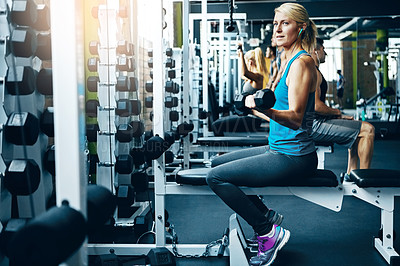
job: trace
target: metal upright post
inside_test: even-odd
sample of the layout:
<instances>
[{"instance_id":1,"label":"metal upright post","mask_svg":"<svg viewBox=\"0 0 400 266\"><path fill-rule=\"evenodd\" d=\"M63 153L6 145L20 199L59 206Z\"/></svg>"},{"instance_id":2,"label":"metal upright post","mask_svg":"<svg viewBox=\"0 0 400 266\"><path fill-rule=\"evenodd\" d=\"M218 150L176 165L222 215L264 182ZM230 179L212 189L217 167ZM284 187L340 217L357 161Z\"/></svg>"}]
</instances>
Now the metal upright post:
<instances>
[{"instance_id":1,"label":"metal upright post","mask_svg":"<svg viewBox=\"0 0 400 266\"><path fill-rule=\"evenodd\" d=\"M163 59L163 0L153 0L154 13L153 20L155 27L153 30L153 66L154 64L153 73L153 106L155 107L153 110L153 126L154 134L164 138L164 79L165 73ZM156 234L156 246L159 247L165 246L165 219L164 215L165 207L165 185L166 187L165 173L164 154L158 159L153 161L153 165L155 184L155 212Z\"/></svg>"},{"instance_id":2,"label":"metal upright post","mask_svg":"<svg viewBox=\"0 0 400 266\"><path fill-rule=\"evenodd\" d=\"M207 56L208 50L208 42L207 11L207 0L202 0L202 4L201 13L202 16L201 21L201 46L202 68L202 79L203 101L203 109L207 112L209 111L208 100L208 60ZM207 118L203 124L203 133L204 137L208 137L208 123ZM206 157L206 152L205 155ZM204 158L207 159L209 158Z\"/></svg>"},{"instance_id":3,"label":"metal upright post","mask_svg":"<svg viewBox=\"0 0 400 266\"><path fill-rule=\"evenodd\" d=\"M73 1L51 1L52 46L54 119L56 169L57 173L56 178L56 187L57 205L61 205L63 201L68 201L69 206L80 211L86 217L86 187L87 183L86 168L86 164L85 121L84 109L85 103L84 67L83 30L83 0L75 0ZM64 264L69 265L87 265L87 251L85 245Z\"/></svg>"},{"instance_id":4,"label":"metal upright post","mask_svg":"<svg viewBox=\"0 0 400 266\"><path fill-rule=\"evenodd\" d=\"M189 0L183 0L183 59L183 104L184 102L183 109L183 122L189 122L189 95L190 91L189 86L190 88L189 81L189 34ZM189 136L184 138L184 169L189 169L189 149L188 151L190 145Z\"/></svg>"},{"instance_id":5,"label":"metal upright post","mask_svg":"<svg viewBox=\"0 0 400 266\"><path fill-rule=\"evenodd\" d=\"M226 88L225 92L226 92L225 98L226 102L231 102L231 98L232 80L232 75L231 58L231 36L228 36L228 42L226 52L227 67L226 72L228 73L227 75L226 84Z\"/></svg>"},{"instance_id":6,"label":"metal upright post","mask_svg":"<svg viewBox=\"0 0 400 266\"><path fill-rule=\"evenodd\" d=\"M218 70L219 72L219 106L223 106L223 98L226 78L225 73L226 72L224 66L223 62L224 58L224 51L225 37L224 35L225 27L224 23L225 19L220 17L219 22L219 49L218 48L219 54Z\"/></svg>"}]
</instances>

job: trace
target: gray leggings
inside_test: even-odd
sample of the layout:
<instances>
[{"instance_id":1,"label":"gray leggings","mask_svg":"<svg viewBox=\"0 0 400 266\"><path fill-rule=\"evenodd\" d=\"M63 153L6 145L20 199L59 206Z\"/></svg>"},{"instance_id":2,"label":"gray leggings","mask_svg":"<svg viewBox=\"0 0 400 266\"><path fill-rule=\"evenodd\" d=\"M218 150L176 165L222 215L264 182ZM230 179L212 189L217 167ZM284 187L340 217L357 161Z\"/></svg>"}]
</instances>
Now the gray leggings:
<instances>
[{"instance_id":1,"label":"gray leggings","mask_svg":"<svg viewBox=\"0 0 400 266\"><path fill-rule=\"evenodd\" d=\"M301 156L292 156L283 154L270 150L268 145L267 146L245 149L225 154L216 158L212 162L212 169L207 176L207 182L210 187L227 205L244 219L258 234L262 235L266 234L271 230L272 226L265 215L268 210L266 206L262 207L263 203L258 197L247 196L238 186L259 187L276 186L282 184L282 179L285 179L284 183L293 184L300 182L304 178L312 177L315 173L317 166L317 157L316 152Z\"/></svg>"}]
</instances>

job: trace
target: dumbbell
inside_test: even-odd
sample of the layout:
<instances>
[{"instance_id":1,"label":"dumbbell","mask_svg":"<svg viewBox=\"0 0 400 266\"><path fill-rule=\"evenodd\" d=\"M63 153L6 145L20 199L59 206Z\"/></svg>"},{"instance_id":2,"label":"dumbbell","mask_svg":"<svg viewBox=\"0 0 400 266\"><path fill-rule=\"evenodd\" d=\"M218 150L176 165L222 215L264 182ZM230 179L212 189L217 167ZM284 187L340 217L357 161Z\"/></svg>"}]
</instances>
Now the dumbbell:
<instances>
[{"instance_id":1,"label":"dumbbell","mask_svg":"<svg viewBox=\"0 0 400 266\"><path fill-rule=\"evenodd\" d=\"M97 134L100 129L98 124L87 124L86 127L86 132L87 140L90 142L96 142L97 140Z\"/></svg>"},{"instance_id":2,"label":"dumbbell","mask_svg":"<svg viewBox=\"0 0 400 266\"><path fill-rule=\"evenodd\" d=\"M149 68L153 68L153 58L149 58L148 61L148 66Z\"/></svg>"},{"instance_id":3,"label":"dumbbell","mask_svg":"<svg viewBox=\"0 0 400 266\"><path fill-rule=\"evenodd\" d=\"M50 60L52 59L51 48L51 34L48 32L41 32L37 34L37 41L36 56L42 60Z\"/></svg>"},{"instance_id":4,"label":"dumbbell","mask_svg":"<svg viewBox=\"0 0 400 266\"><path fill-rule=\"evenodd\" d=\"M117 44L117 53L119 54L123 54L129 56L133 56L134 54L134 45L125 40L119 40Z\"/></svg>"},{"instance_id":5,"label":"dumbbell","mask_svg":"<svg viewBox=\"0 0 400 266\"><path fill-rule=\"evenodd\" d=\"M130 91L132 92L137 91L138 86L138 82L137 78L133 77L124 76L120 75L117 79L116 90L119 91Z\"/></svg>"},{"instance_id":6,"label":"dumbbell","mask_svg":"<svg viewBox=\"0 0 400 266\"><path fill-rule=\"evenodd\" d=\"M198 116L198 118L202 120L207 118L208 117L208 113L204 110L203 109L199 109Z\"/></svg>"},{"instance_id":7,"label":"dumbbell","mask_svg":"<svg viewBox=\"0 0 400 266\"><path fill-rule=\"evenodd\" d=\"M168 78L172 79L176 78L176 72L173 68L173 70L168 70Z\"/></svg>"},{"instance_id":8,"label":"dumbbell","mask_svg":"<svg viewBox=\"0 0 400 266\"><path fill-rule=\"evenodd\" d=\"M19 230L11 240L8 246L8 256L10 260L10 265L58 265L65 261L81 247L87 235L87 224L84 215L80 212L68 206L68 204L65 200L63 205L58 207L53 207L30 220L24 227Z\"/></svg>"},{"instance_id":9,"label":"dumbbell","mask_svg":"<svg viewBox=\"0 0 400 266\"><path fill-rule=\"evenodd\" d=\"M151 79L150 81L146 81L145 88L146 92L150 93L153 92L153 82Z\"/></svg>"},{"instance_id":10,"label":"dumbbell","mask_svg":"<svg viewBox=\"0 0 400 266\"><path fill-rule=\"evenodd\" d=\"M34 23L34 27L36 30L43 31L48 31L50 28L50 10L48 6L44 4L38 4L37 7L37 19L35 25Z\"/></svg>"},{"instance_id":11,"label":"dumbbell","mask_svg":"<svg viewBox=\"0 0 400 266\"><path fill-rule=\"evenodd\" d=\"M132 126L133 132L133 137L136 138L141 137L143 135L145 127L142 121L131 121L130 124Z\"/></svg>"},{"instance_id":12,"label":"dumbbell","mask_svg":"<svg viewBox=\"0 0 400 266\"><path fill-rule=\"evenodd\" d=\"M38 92L44 95L52 95L53 93L52 73L52 68L42 68L39 72L36 79L36 85Z\"/></svg>"},{"instance_id":13,"label":"dumbbell","mask_svg":"<svg viewBox=\"0 0 400 266\"><path fill-rule=\"evenodd\" d=\"M96 174L96 169L97 165L99 162L99 158L97 154L89 154L89 175ZM92 181L95 182L95 180Z\"/></svg>"},{"instance_id":14,"label":"dumbbell","mask_svg":"<svg viewBox=\"0 0 400 266\"><path fill-rule=\"evenodd\" d=\"M129 77L130 83L130 91L134 92L137 91L138 85L138 79L135 77Z\"/></svg>"},{"instance_id":15,"label":"dumbbell","mask_svg":"<svg viewBox=\"0 0 400 266\"><path fill-rule=\"evenodd\" d=\"M153 50L152 49L148 49L147 51L148 57L153 57Z\"/></svg>"},{"instance_id":16,"label":"dumbbell","mask_svg":"<svg viewBox=\"0 0 400 266\"><path fill-rule=\"evenodd\" d=\"M130 218L134 213L136 209L135 207L132 207L132 205L135 201L135 194L134 189L132 185L120 185L117 189L117 207L118 205L117 213L117 217L120 218Z\"/></svg>"},{"instance_id":17,"label":"dumbbell","mask_svg":"<svg viewBox=\"0 0 400 266\"><path fill-rule=\"evenodd\" d=\"M107 188L103 186L99 185L89 184L87 187L87 222L89 233L94 230L104 225L111 219L116 207L116 198L111 191Z\"/></svg>"},{"instance_id":18,"label":"dumbbell","mask_svg":"<svg viewBox=\"0 0 400 266\"><path fill-rule=\"evenodd\" d=\"M165 88L166 92L167 92L175 94L179 93L179 85L173 81L169 80L165 82Z\"/></svg>"},{"instance_id":19,"label":"dumbbell","mask_svg":"<svg viewBox=\"0 0 400 266\"><path fill-rule=\"evenodd\" d=\"M149 178L146 172L135 172L131 174L131 184L134 188L134 191L137 192L143 192L147 190L149 186Z\"/></svg>"},{"instance_id":20,"label":"dumbbell","mask_svg":"<svg viewBox=\"0 0 400 266\"><path fill-rule=\"evenodd\" d=\"M39 186L40 182L40 168L34 160L14 159L7 167L4 176L4 185L7 189L12 195L29 195L36 191Z\"/></svg>"},{"instance_id":21,"label":"dumbbell","mask_svg":"<svg viewBox=\"0 0 400 266\"><path fill-rule=\"evenodd\" d=\"M99 54L98 51L99 44L97 40L92 40L94 41L90 41L89 44L89 51L91 55L97 55Z\"/></svg>"},{"instance_id":22,"label":"dumbbell","mask_svg":"<svg viewBox=\"0 0 400 266\"><path fill-rule=\"evenodd\" d=\"M133 204L135 200L135 196L134 189L132 185L119 185L117 189L117 205L120 207L129 207Z\"/></svg>"},{"instance_id":23,"label":"dumbbell","mask_svg":"<svg viewBox=\"0 0 400 266\"><path fill-rule=\"evenodd\" d=\"M144 126L143 122L139 121L132 121L128 124L120 124L117 129L116 137L118 141L123 142L130 142L135 136L135 138L139 137L143 134L144 130Z\"/></svg>"},{"instance_id":24,"label":"dumbbell","mask_svg":"<svg viewBox=\"0 0 400 266\"><path fill-rule=\"evenodd\" d=\"M145 107L148 108L152 108L153 106L153 97L151 96L147 96L145 99Z\"/></svg>"},{"instance_id":25,"label":"dumbbell","mask_svg":"<svg viewBox=\"0 0 400 266\"><path fill-rule=\"evenodd\" d=\"M10 114L4 128L4 136L7 141L13 144L18 145L32 145L36 143L39 133L39 119L31 113L27 112L14 112Z\"/></svg>"},{"instance_id":26,"label":"dumbbell","mask_svg":"<svg viewBox=\"0 0 400 266\"><path fill-rule=\"evenodd\" d=\"M8 256L8 250L10 243L11 239L15 236L16 233L26 225L29 220L28 218L12 218L7 221L7 222L1 232L0 237L0 247L6 256Z\"/></svg>"},{"instance_id":27,"label":"dumbbell","mask_svg":"<svg viewBox=\"0 0 400 266\"><path fill-rule=\"evenodd\" d=\"M165 132L164 133L164 139L168 144L168 148L175 143L175 141L179 139L179 135L176 132L172 131L167 131Z\"/></svg>"},{"instance_id":28,"label":"dumbbell","mask_svg":"<svg viewBox=\"0 0 400 266\"><path fill-rule=\"evenodd\" d=\"M11 13L11 17L13 22L18 25L29 26L33 26L37 30L42 31L46 31L50 29L50 14L48 6L42 4L36 5L34 1L21 0L13 1Z\"/></svg>"},{"instance_id":29,"label":"dumbbell","mask_svg":"<svg viewBox=\"0 0 400 266\"><path fill-rule=\"evenodd\" d=\"M166 56L171 57L173 54L173 49L171 48L166 48L165 52Z\"/></svg>"},{"instance_id":30,"label":"dumbbell","mask_svg":"<svg viewBox=\"0 0 400 266\"><path fill-rule=\"evenodd\" d=\"M35 2L36 1L28 0L16 0L12 2L11 16L11 20L17 25L29 26L33 26L36 22L38 18L37 10L37 6Z\"/></svg>"},{"instance_id":31,"label":"dumbbell","mask_svg":"<svg viewBox=\"0 0 400 266\"><path fill-rule=\"evenodd\" d=\"M264 110L272 108L274 106L276 99L273 91L269 89L264 89L262 90L258 90L254 95L254 100L256 105L256 109L259 110ZM235 106L236 112L240 115L244 115L250 113L250 109L245 106L245 98L248 96L245 94L241 95L237 95L235 98Z\"/></svg>"},{"instance_id":32,"label":"dumbbell","mask_svg":"<svg viewBox=\"0 0 400 266\"><path fill-rule=\"evenodd\" d=\"M148 130L150 131L145 131L144 134L144 140L146 141L152 137L154 136L153 131L154 130Z\"/></svg>"},{"instance_id":33,"label":"dumbbell","mask_svg":"<svg viewBox=\"0 0 400 266\"><path fill-rule=\"evenodd\" d=\"M6 84L7 92L12 95L28 95L34 92L35 88L35 74L33 68L29 66L16 66L14 72L14 68L9 68L8 73L6 79Z\"/></svg>"},{"instance_id":34,"label":"dumbbell","mask_svg":"<svg viewBox=\"0 0 400 266\"><path fill-rule=\"evenodd\" d=\"M174 162L174 160L175 156L173 152L169 150L168 149L165 153L165 164L169 164Z\"/></svg>"},{"instance_id":35,"label":"dumbbell","mask_svg":"<svg viewBox=\"0 0 400 266\"><path fill-rule=\"evenodd\" d=\"M131 125L129 124L121 124L117 127L116 138L119 142L128 142L132 141L133 137L133 129Z\"/></svg>"},{"instance_id":36,"label":"dumbbell","mask_svg":"<svg viewBox=\"0 0 400 266\"><path fill-rule=\"evenodd\" d=\"M158 158L173 144L175 136L173 132L170 134L166 132L165 134L167 139L169 140L165 140L157 135L153 136L146 140L146 141L142 148L134 148L130 150L130 156L132 157L134 165L139 166L145 163Z\"/></svg>"},{"instance_id":37,"label":"dumbbell","mask_svg":"<svg viewBox=\"0 0 400 266\"><path fill-rule=\"evenodd\" d=\"M147 161L149 161L157 159L170 147L170 143L169 143L159 136L157 135L150 138L150 139L146 141L143 147L144 149L144 155Z\"/></svg>"},{"instance_id":38,"label":"dumbbell","mask_svg":"<svg viewBox=\"0 0 400 266\"><path fill-rule=\"evenodd\" d=\"M100 105L98 100L91 99L86 102L86 113L88 117L97 117L97 110Z\"/></svg>"},{"instance_id":39,"label":"dumbbell","mask_svg":"<svg viewBox=\"0 0 400 266\"><path fill-rule=\"evenodd\" d=\"M115 167L116 171L120 174L131 174L133 170L134 165L134 161L131 155L127 154L122 154L117 157Z\"/></svg>"},{"instance_id":40,"label":"dumbbell","mask_svg":"<svg viewBox=\"0 0 400 266\"><path fill-rule=\"evenodd\" d=\"M170 121L171 121L175 122L179 120L179 115L178 111L174 110L171 110L169 113L169 117Z\"/></svg>"},{"instance_id":41,"label":"dumbbell","mask_svg":"<svg viewBox=\"0 0 400 266\"><path fill-rule=\"evenodd\" d=\"M99 81L100 81L98 76L89 76L87 79L86 86L87 84L87 88L89 92L97 92L98 90L98 85Z\"/></svg>"},{"instance_id":42,"label":"dumbbell","mask_svg":"<svg viewBox=\"0 0 400 266\"><path fill-rule=\"evenodd\" d=\"M175 60L171 58L167 58L165 62L165 66L169 68L174 68L175 66Z\"/></svg>"},{"instance_id":43,"label":"dumbbell","mask_svg":"<svg viewBox=\"0 0 400 266\"><path fill-rule=\"evenodd\" d=\"M45 109L41 116L40 123L40 127L41 131L49 137L54 137L54 109L53 107L49 107Z\"/></svg>"},{"instance_id":44,"label":"dumbbell","mask_svg":"<svg viewBox=\"0 0 400 266\"><path fill-rule=\"evenodd\" d=\"M183 122L177 126L176 132L179 136L184 137L186 137L194 128L194 124L192 123Z\"/></svg>"},{"instance_id":45,"label":"dumbbell","mask_svg":"<svg viewBox=\"0 0 400 266\"><path fill-rule=\"evenodd\" d=\"M165 96L165 106L166 108L170 108L177 107L178 105L178 98L176 97L167 96L166 98Z\"/></svg>"},{"instance_id":46,"label":"dumbbell","mask_svg":"<svg viewBox=\"0 0 400 266\"><path fill-rule=\"evenodd\" d=\"M12 50L13 54L18 57L22 57L27 58L32 56L35 54L37 47L37 41L36 34L33 30L28 27L16 27L13 31L11 35L11 41L13 49Z\"/></svg>"},{"instance_id":47,"label":"dumbbell","mask_svg":"<svg viewBox=\"0 0 400 266\"><path fill-rule=\"evenodd\" d=\"M47 149L44 156L44 168L53 176L55 176L55 147L56 146L52 145L47 148Z\"/></svg>"},{"instance_id":48,"label":"dumbbell","mask_svg":"<svg viewBox=\"0 0 400 266\"><path fill-rule=\"evenodd\" d=\"M124 71L133 72L135 69L135 63L134 58L130 57L125 57L121 56L123 57L118 57L117 62L117 69L120 71Z\"/></svg>"},{"instance_id":49,"label":"dumbbell","mask_svg":"<svg viewBox=\"0 0 400 266\"><path fill-rule=\"evenodd\" d=\"M134 148L132 149L131 149L129 154L130 154L133 160L134 165L137 166L143 165L145 163L144 150L143 148Z\"/></svg>"},{"instance_id":50,"label":"dumbbell","mask_svg":"<svg viewBox=\"0 0 400 266\"><path fill-rule=\"evenodd\" d=\"M125 117L133 115L139 115L141 112L141 104L140 100L135 100L121 99L117 101L116 106L116 114L120 116Z\"/></svg>"},{"instance_id":51,"label":"dumbbell","mask_svg":"<svg viewBox=\"0 0 400 266\"><path fill-rule=\"evenodd\" d=\"M90 72L97 72L98 67L99 59L98 57L90 57L87 62L87 66Z\"/></svg>"}]
</instances>

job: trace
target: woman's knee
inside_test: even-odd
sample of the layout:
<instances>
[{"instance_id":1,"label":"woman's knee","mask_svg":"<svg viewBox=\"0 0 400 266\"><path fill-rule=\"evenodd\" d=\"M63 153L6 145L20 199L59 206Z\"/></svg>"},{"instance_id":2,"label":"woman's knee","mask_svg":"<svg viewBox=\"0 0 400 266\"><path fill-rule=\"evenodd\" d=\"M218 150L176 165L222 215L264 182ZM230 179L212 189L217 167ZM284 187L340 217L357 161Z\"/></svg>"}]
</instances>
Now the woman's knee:
<instances>
[{"instance_id":1,"label":"woman's knee","mask_svg":"<svg viewBox=\"0 0 400 266\"><path fill-rule=\"evenodd\" d=\"M206 178L206 182L211 188L214 185L218 184L223 183L221 179L220 179L216 173L215 169L213 169L207 174Z\"/></svg>"},{"instance_id":2,"label":"woman's knee","mask_svg":"<svg viewBox=\"0 0 400 266\"><path fill-rule=\"evenodd\" d=\"M368 122L363 121L361 127L360 136L363 137L367 137L374 138L375 136L375 127L371 124Z\"/></svg>"}]
</instances>

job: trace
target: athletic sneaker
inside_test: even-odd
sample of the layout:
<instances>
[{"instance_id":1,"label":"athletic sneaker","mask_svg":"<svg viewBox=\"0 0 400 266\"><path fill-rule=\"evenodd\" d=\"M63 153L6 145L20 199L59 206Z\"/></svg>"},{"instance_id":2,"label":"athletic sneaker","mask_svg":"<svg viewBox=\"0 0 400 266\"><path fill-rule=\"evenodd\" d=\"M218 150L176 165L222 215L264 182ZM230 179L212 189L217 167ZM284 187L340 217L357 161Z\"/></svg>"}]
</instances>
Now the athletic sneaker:
<instances>
[{"instance_id":1,"label":"athletic sneaker","mask_svg":"<svg viewBox=\"0 0 400 266\"><path fill-rule=\"evenodd\" d=\"M271 209L269 209L266 215L268 219L271 224L274 224L279 226L282 223L284 216ZM258 246L257 237L258 235L255 231L253 235L250 239L247 239L247 242L249 246L253 247L257 247Z\"/></svg>"},{"instance_id":2,"label":"athletic sneaker","mask_svg":"<svg viewBox=\"0 0 400 266\"><path fill-rule=\"evenodd\" d=\"M342 173L341 172L340 177L342 181L342 183L345 182L352 182L352 181L349 174L347 173Z\"/></svg>"},{"instance_id":3,"label":"athletic sneaker","mask_svg":"<svg viewBox=\"0 0 400 266\"><path fill-rule=\"evenodd\" d=\"M258 254L250 259L249 265L256 266L267 266L272 264L277 256L277 252L283 248L283 247L288 241L290 237L290 231L274 224L272 230L273 229L274 233L273 237L269 237L265 236L261 237L257 237L259 246L258 250Z\"/></svg>"}]
</instances>

